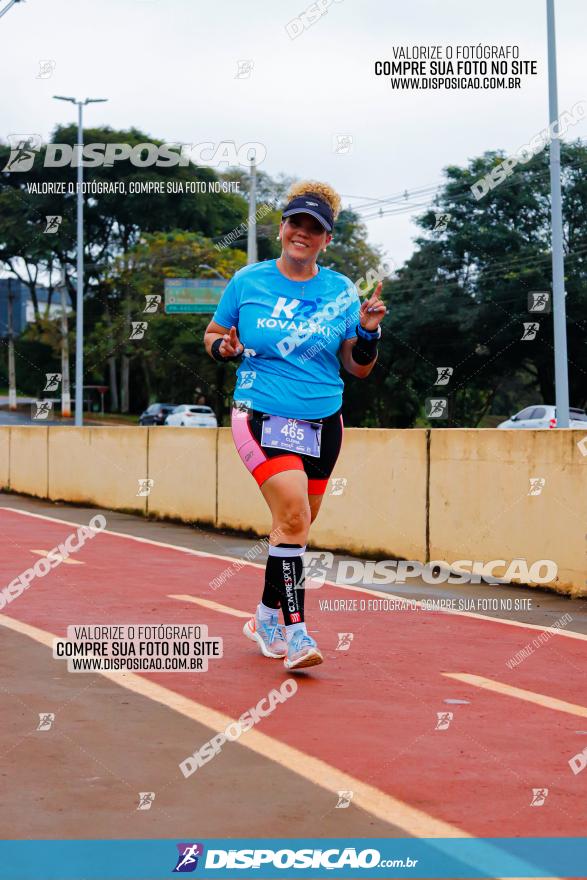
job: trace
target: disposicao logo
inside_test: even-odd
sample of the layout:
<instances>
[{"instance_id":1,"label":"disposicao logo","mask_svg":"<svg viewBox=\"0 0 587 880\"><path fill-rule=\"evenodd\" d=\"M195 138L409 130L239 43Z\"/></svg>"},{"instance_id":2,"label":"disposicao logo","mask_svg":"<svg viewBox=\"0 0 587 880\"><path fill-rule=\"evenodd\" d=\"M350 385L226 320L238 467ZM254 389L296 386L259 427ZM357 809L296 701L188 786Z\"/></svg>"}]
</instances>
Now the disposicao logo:
<instances>
[{"instance_id":1,"label":"disposicao logo","mask_svg":"<svg viewBox=\"0 0 587 880\"><path fill-rule=\"evenodd\" d=\"M195 871L200 857L204 855L204 845L200 843L178 843L176 845L178 852L177 864L173 870L176 873L185 873Z\"/></svg>"},{"instance_id":2,"label":"disposicao logo","mask_svg":"<svg viewBox=\"0 0 587 880\"><path fill-rule=\"evenodd\" d=\"M48 168L75 167L81 165L88 168L113 167L116 162L127 161L139 169L154 166L162 168L186 167L191 164L212 166L233 165L249 166L253 164L258 165L265 159L267 151L265 146L258 142L248 142L239 146L233 141L222 141L217 143L203 142L194 144L174 143L155 144L146 142L133 145L126 143L89 143L84 145L56 143L47 143L43 159L43 166ZM31 170L42 145L41 135L36 134L14 134L8 136L11 152L2 172L26 172Z\"/></svg>"}]
</instances>

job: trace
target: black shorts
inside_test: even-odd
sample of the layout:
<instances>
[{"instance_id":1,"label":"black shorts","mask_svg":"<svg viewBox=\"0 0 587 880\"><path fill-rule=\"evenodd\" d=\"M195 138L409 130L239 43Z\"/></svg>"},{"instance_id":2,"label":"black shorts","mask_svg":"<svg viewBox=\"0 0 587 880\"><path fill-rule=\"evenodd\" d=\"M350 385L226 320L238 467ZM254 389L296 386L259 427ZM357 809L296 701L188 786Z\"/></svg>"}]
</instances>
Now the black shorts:
<instances>
[{"instance_id":1,"label":"black shorts","mask_svg":"<svg viewBox=\"0 0 587 880\"><path fill-rule=\"evenodd\" d=\"M261 446L262 425L264 413L257 410L246 411L233 407L231 422L233 437L238 452L245 465L260 485L273 474L288 470L303 470L308 476L308 494L323 495L340 452L343 433L343 422L341 410L325 418L310 421L322 424L320 451L319 457L295 453L282 449L277 449Z\"/></svg>"}]
</instances>

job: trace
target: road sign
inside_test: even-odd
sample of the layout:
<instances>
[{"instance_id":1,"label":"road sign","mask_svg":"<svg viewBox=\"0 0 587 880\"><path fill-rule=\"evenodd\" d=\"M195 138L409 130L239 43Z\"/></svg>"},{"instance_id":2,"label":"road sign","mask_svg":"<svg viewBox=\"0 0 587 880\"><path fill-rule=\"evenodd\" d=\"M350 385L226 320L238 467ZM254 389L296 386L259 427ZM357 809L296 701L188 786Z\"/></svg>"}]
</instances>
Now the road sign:
<instances>
[{"instance_id":1,"label":"road sign","mask_svg":"<svg viewBox=\"0 0 587 880\"><path fill-rule=\"evenodd\" d=\"M164 283L165 299L165 313L169 314L180 313L214 313L223 291L226 287L228 282L224 279L201 279L167 278Z\"/></svg>"}]
</instances>

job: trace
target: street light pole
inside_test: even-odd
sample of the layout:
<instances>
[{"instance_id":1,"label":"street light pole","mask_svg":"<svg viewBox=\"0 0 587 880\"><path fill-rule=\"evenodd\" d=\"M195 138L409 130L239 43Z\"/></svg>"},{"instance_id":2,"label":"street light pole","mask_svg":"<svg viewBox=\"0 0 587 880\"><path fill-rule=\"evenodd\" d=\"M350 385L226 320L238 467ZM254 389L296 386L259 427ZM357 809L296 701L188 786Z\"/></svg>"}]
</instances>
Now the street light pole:
<instances>
[{"instance_id":1,"label":"street light pole","mask_svg":"<svg viewBox=\"0 0 587 880\"><path fill-rule=\"evenodd\" d=\"M247 253L247 264L251 264L257 262L256 212L256 163L252 160L250 168L250 182L249 195L248 218Z\"/></svg>"},{"instance_id":2,"label":"street light pole","mask_svg":"<svg viewBox=\"0 0 587 880\"><path fill-rule=\"evenodd\" d=\"M15 369L14 342L14 294L12 290L12 279L8 277L7 320L8 318L8 367L9 389L9 410L16 411L17 407L16 380Z\"/></svg>"},{"instance_id":3,"label":"street light pole","mask_svg":"<svg viewBox=\"0 0 587 880\"><path fill-rule=\"evenodd\" d=\"M553 306L555 373L556 427L569 428L569 401L565 292L564 283L563 227L562 210L560 148L560 131L558 121L558 105L554 0L546 0L547 10L549 96L549 114L551 137L550 146L551 220L552 271L553 281Z\"/></svg>"},{"instance_id":4,"label":"street light pole","mask_svg":"<svg viewBox=\"0 0 587 880\"><path fill-rule=\"evenodd\" d=\"M78 101L78 157L77 180L78 189L77 196L77 278L76 307L76 347L75 370L76 381L75 388L75 426L83 426L83 296L84 276L83 241L83 168L82 160L83 150L83 134L82 103Z\"/></svg>"},{"instance_id":5,"label":"street light pole","mask_svg":"<svg viewBox=\"0 0 587 880\"><path fill-rule=\"evenodd\" d=\"M21 0L10 0L10 2L1 10L0 11L0 17L7 13L12 6L19 2L21 2Z\"/></svg>"},{"instance_id":6,"label":"street light pole","mask_svg":"<svg viewBox=\"0 0 587 880\"><path fill-rule=\"evenodd\" d=\"M71 412L70 380L69 357L69 330L67 312L67 299L65 269L62 269L62 275L60 287L60 292L61 314L60 318L61 334L61 369L62 373L61 394L61 414L62 418L71 418Z\"/></svg>"},{"instance_id":7,"label":"street light pole","mask_svg":"<svg viewBox=\"0 0 587 880\"><path fill-rule=\"evenodd\" d=\"M216 414L219 425L222 425L224 421L224 387L226 376L226 366L222 363L217 363L216 368ZM207 264L199 264L197 268L203 268L214 272L220 279L225 280L224 276L215 268Z\"/></svg>"},{"instance_id":8,"label":"street light pole","mask_svg":"<svg viewBox=\"0 0 587 880\"><path fill-rule=\"evenodd\" d=\"M83 300L84 278L83 241L83 126L82 107L87 104L107 101L107 99L91 99L87 98L83 101L77 101L73 98L61 96L52 96L56 99L70 102L78 106L77 181L77 281L76 304L76 336L75 401L74 426L83 426Z\"/></svg>"}]
</instances>

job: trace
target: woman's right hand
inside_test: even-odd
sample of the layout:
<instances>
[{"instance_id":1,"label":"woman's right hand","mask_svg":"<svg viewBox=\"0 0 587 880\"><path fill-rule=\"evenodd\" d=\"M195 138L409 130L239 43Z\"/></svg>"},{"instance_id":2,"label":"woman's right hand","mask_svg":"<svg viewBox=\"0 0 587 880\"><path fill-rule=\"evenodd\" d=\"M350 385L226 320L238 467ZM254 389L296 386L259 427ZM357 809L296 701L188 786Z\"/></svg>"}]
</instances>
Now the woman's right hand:
<instances>
[{"instance_id":1,"label":"woman's right hand","mask_svg":"<svg viewBox=\"0 0 587 880\"><path fill-rule=\"evenodd\" d=\"M232 326L229 333L223 335L221 344L219 347L219 353L226 357L230 357L241 354L244 350L244 345L239 340L237 334L236 327Z\"/></svg>"}]
</instances>

